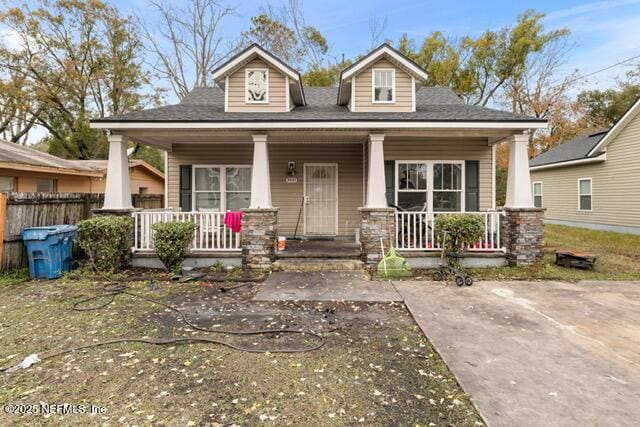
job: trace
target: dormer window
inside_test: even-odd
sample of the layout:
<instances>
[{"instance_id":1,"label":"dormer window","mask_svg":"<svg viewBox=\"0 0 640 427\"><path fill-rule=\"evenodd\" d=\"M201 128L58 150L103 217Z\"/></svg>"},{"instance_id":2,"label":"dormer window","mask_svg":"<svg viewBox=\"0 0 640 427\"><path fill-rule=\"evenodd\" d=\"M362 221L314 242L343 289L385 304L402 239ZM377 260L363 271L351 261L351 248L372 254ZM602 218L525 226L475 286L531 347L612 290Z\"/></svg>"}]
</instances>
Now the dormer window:
<instances>
[{"instance_id":1,"label":"dormer window","mask_svg":"<svg viewBox=\"0 0 640 427\"><path fill-rule=\"evenodd\" d=\"M268 69L246 69L246 103L268 103Z\"/></svg>"},{"instance_id":2,"label":"dormer window","mask_svg":"<svg viewBox=\"0 0 640 427\"><path fill-rule=\"evenodd\" d=\"M395 69L373 69L373 97L372 102L377 103L391 103L395 102Z\"/></svg>"}]
</instances>

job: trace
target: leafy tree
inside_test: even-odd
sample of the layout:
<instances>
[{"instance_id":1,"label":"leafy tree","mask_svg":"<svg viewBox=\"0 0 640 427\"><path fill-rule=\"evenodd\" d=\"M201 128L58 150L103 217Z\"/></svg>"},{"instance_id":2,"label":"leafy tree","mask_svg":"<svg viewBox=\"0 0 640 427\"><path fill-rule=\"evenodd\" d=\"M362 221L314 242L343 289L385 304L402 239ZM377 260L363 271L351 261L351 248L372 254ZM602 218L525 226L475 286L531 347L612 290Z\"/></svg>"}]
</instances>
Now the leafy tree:
<instances>
[{"instance_id":1,"label":"leafy tree","mask_svg":"<svg viewBox=\"0 0 640 427\"><path fill-rule=\"evenodd\" d=\"M345 60L326 66L316 65L312 65L308 71L303 74L302 78L305 85L310 86L338 86L340 72L351 65L353 61Z\"/></svg>"},{"instance_id":2,"label":"leafy tree","mask_svg":"<svg viewBox=\"0 0 640 427\"><path fill-rule=\"evenodd\" d=\"M296 0L290 0L278 9L268 4L259 15L252 17L250 28L242 33L240 47L253 43L257 43L291 65L298 67L302 66L310 68L321 68L329 48L326 38L317 28L307 25L300 2Z\"/></svg>"},{"instance_id":3,"label":"leafy tree","mask_svg":"<svg viewBox=\"0 0 640 427\"><path fill-rule=\"evenodd\" d=\"M636 81L633 73L629 73L626 80L618 81L617 87L604 90L590 90L581 92L578 96L578 101L587 111L588 115L594 123L596 123L602 127L611 127L627 111L630 106L640 98L640 82Z\"/></svg>"},{"instance_id":4,"label":"leafy tree","mask_svg":"<svg viewBox=\"0 0 640 427\"><path fill-rule=\"evenodd\" d=\"M0 68L19 79L22 88L29 96L17 95L21 100L20 106L27 112L28 120L47 129L50 134L48 143L52 153L68 158L89 159L106 155L105 137L101 131L89 129L89 117L123 113L139 108L152 98L141 94L151 78L143 68L140 59L142 47L134 25L129 18L122 17L116 9L98 0L86 2L77 0L39 0L33 8L26 2L13 4L0 14L0 23L16 33L21 42L17 50L0 45Z\"/></svg>"}]
</instances>

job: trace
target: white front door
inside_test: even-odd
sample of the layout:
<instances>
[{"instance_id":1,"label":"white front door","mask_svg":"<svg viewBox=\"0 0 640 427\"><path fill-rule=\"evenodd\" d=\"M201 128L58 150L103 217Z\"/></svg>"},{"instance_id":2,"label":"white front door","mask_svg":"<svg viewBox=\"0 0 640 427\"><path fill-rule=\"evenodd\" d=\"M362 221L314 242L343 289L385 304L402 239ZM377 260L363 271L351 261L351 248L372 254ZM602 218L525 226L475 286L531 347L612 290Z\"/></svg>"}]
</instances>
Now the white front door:
<instances>
[{"instance_id":1,"label":"white front door","mask_svg":"<svg viewBox=\"0 0 640 427\"><path fill-rule=\"evenodd\" d=\"M337 234L338 190L338 164L322 164L312 163L304 165L304 170L305 224L305 235L312 235L325 236Z\"/></svg>"}]
</instances>

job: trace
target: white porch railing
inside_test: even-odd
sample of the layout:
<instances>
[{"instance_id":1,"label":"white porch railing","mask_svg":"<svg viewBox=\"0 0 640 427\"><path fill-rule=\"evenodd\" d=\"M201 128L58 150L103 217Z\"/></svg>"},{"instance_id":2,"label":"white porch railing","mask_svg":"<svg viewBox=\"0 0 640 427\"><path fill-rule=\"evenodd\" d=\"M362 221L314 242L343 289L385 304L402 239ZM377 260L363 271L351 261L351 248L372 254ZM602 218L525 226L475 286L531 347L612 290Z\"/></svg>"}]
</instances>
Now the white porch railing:
<instances>
[{"instance_id":1,"label":"white porch railing","mask_svg":"<svg viewBox=\"0 0 640 427\"><path fill-rule=\"evenodd\" d=\"M442 213L424 212L398 211L395 216L396 220L396 249L404 251L441 251L441 246L437 238L437 233L434 220L437 215L441 215L472 214L482 216L484 223L484 232L480 240L467 250L477 252L492 252L504 250L501 243L500 228L500 221L502 213L498 211L488 212L466 212L462 213L452 212Z\"/></svg>"},{"instance_id":2,"label":"white porch railing","mask_svg":"<svg viewBox=\"0 0 640 427\"><path fill-rule=\"evenodd\" d=\"M234 233L224 225L224 213L218 212L179 212L157 210L153 211L141 211L133 213L134 229L134 242L133 251L154 251L152 225L157 222L168 222L172 221L185 222L192 222L196 224L196 228L190 249L194 251L240 251L240 233Z\"/></svg>"}]
</instances>

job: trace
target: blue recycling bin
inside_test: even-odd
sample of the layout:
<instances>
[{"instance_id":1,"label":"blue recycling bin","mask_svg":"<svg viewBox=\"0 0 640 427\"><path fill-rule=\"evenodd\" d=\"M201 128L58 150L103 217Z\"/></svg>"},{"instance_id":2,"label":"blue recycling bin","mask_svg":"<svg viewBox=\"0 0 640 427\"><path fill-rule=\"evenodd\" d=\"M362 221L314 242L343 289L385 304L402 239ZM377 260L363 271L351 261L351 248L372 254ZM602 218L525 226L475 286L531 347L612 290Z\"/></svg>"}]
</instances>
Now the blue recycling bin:
<instances>
[{"instance_id":1,"label":"blue recycling bin","mask_svg":"<svg viewBox=\"0 0 640 427\"><path fill-rule=\"evenodd\" d=\"M54 226L26 228L22 230L22 238L28 253L30 278L45 278L52 279L59 278L63 272L70 271L73 258L73 242L77 233L77 227L72 225L54 225Z\"/></svg>"}]
</instances>

